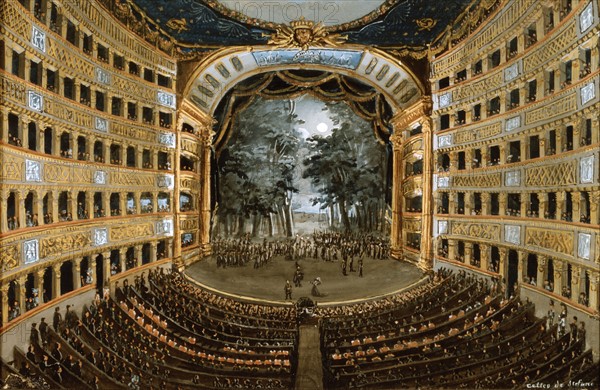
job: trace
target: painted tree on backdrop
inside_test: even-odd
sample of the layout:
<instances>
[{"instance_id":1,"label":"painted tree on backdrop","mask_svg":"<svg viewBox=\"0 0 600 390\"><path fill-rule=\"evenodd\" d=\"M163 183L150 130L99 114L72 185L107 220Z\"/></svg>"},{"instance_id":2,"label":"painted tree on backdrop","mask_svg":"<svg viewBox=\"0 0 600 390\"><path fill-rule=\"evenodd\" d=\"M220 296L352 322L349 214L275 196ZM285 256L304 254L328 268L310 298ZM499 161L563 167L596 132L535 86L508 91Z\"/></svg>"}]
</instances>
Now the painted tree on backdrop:
<instances>
[{"instance_id":1,"label":"painted tree on backdrop","mask_svg":"<svg viewBox=\"0 0 600 390\"><path fill-rule=\"evenodd\" d=\"M299 136L295 125L304 123L296 115L290 114L283 101L272 101L266 102L258 99L238 115L233 131L233 142L219 157L220 181L220 192L219 219L226 235L243 235L246 231L246 223L252 222L252 235L257 236L264 220L267 224L268 235L273 236L276 224L280 233L291 236L295 233L291 207L293 194L298 191L293 182L293 173L298 163L297 156L299 145Z\"/></svg>"},{"instance_id":2,"label":"painted tree on backdrop","mask_svg":"<svg viewBox=\"0 0 600 390\"><path fill-rule=\"evenodd\" d=\"M332 135L327 137L316 135L308 139L309 147L309 157L304 160L305 169L302 177L309 178L320 194L312 200L314 205L320 204L322 209L328 209L330 213L330 224L334 224L337 206L344 230L351 230L354 225L363 231L385 230L385 181L387 165L385 147L375 139L370 123L357 117L347 105L342 103L326 103L333 124Z\"/></svg>"}]
</instances>

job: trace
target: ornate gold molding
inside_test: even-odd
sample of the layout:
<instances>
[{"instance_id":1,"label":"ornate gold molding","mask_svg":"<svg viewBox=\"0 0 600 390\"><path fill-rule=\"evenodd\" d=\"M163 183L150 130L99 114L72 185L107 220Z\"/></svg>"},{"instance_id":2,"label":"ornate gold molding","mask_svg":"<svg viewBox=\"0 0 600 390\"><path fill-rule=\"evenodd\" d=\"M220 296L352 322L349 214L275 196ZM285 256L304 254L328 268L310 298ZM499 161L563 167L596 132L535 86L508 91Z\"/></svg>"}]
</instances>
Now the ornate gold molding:
<instances>
[{"instance_id":1,"label":"ornate gold molding","mask_svg":"<svg viewBox=\"0 0 600 390\"><path fill-rule=\"evenodd\" d=\"M342 44L347 40L347 36L343 36L339 34L330 33L323 27L322 23L316 24L312 21L306 20L302 16L301 19L290 22L290 26L284 25L277 27L275 33L263 36L269 36L268 44L273 45L278 48L299 48L306 51L310 46L317 47L336 47Z\"/></svg>"}]
</instances>

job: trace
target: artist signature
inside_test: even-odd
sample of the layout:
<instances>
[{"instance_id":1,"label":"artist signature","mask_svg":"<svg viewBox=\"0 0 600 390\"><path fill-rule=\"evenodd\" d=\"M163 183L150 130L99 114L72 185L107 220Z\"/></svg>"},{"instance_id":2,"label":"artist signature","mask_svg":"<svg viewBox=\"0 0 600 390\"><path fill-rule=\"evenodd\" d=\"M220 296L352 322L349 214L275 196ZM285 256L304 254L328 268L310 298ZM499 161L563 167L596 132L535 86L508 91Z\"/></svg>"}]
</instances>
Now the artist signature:
<instances>
[{"instance_id":1,"label":"artist signature","mask_svg":"<svg viewBox=\"0 0 600 390\"><path fill-rule=\"evenodd\" d=\"M546 389L569 388L595 388L595 382L585 382L581 380L571 381L567 383L558 383L560 382L552 383L538 382L530 383L526 384L526 388L531 389Z\"/></svg>"}]
</instances>

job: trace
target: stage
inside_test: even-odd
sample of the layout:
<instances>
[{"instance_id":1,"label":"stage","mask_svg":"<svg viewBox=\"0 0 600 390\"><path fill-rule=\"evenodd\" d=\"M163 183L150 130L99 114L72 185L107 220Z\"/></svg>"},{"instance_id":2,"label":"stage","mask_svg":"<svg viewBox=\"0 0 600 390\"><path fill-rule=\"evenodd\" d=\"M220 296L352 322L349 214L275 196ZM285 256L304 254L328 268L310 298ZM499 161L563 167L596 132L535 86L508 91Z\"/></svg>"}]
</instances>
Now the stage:
<instances>
[{"instance_id":1,"label":"stage","mask_svg":"<svg viewBox=\"0 0 600 390\"><path fill-rule=\"evenodd\" d=\"M354 265L356 272L347 272L347 276L342 275L341 262L327 262L322 260L306 259L298 261L304 273L304 279L301 287L293 287L292 296L294 302L299 298L304 296L320 303L345 303L387 295L403 289L419 281L424 275L415 265L391 259L379 260L367 258L363 264L363 278L359 277L357 261ZM285 302L284 288L287 279L293 284L293 277L296 263L278 256L260 268L254 269L251 263L241 267L217 268L215 257L205 258L184 270L188 277L199 284L213 290L236 296L278 302ZM318 286L320 293L326 296L311 297L312 282L317 276L321 279L322 284Z\"/></svg>"}]
</instances>

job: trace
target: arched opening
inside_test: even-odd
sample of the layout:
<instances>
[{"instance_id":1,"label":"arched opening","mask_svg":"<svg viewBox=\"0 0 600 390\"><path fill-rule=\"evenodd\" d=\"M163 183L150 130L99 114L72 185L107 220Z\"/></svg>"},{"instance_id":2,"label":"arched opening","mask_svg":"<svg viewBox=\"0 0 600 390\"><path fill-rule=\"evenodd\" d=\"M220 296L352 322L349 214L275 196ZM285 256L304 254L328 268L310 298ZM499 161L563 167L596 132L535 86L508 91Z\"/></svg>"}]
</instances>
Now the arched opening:
<instances>
[{"instance_id":1,"label":"arched opening","mask_svg":"<svg viewBox=\"0 0 600 390\"><path fill-rule=\"evenodd\" d=\"M69 200L68 197L68 193L67 191L63 191L59 193L58 200L59 220L62 221L68 221L73 219L69 219L70 212L69 214L68 207Z\"/></svg>"},{"instance_id":2,"label":"arched opening","mask_svg":"<svg viewBox=\"0 0 600 390\"><path fill-rule=\"evenodd\" d=\"M42 295L44 303L46 303L50 301L54 295L53 284L53 271L52 267L46 267L43 276L43 290Z\"/></svg>"},{"instance_id":3,"label":"arched opening","mask_svg":"<svg viewBox=\"0 0 600 390\"><path fill-rule=\"evenodd\" d=\"M10 192L7 201L7 207L6 211L7 225L9 230L14 230L19 228L20 226L19 216L17 214L17 207L16 196L15 192Z\"/></svg>"},{"instance_id":4,"label":"arched opening","mask_svg":"<svg viewBox=\"0 0 600 390\"><path fill-rule=\"evenodd\" d=\"M97 218L104 217L106 216L106 212L103 207L103 196L104 196L102 192L95 192L93 197L94 211L94 217Z\"/></svg>"},{"instance_id":5,"label":"arched opening","mask_svg":"<svg viewBox=\"0 0 600 390\"><path fill-rule=\"evenodd\" d=\"M126 205L127 209L127 213L128 215L132 215L137 213L135 198L133 193L129 192L130 193L127 193Z\"/></svg>"},{"instance_id":6,"label":"arched opening","mask_svg":"<svg viewBox=\"0 0 600 390\"><path fill-rule=\"evenodd\" d=\"M159 240L157 246L157 250L156 256L157 260L159 260L167 257L167 244L165 240Z\"/></svg>"},{"instance_id":7,"label":"arched opening","mask_svg":"<svg viewBox=\"0 0 600 390\"><path fill-rule=\"evenodd\" d=\"M139 260L135 256L135 252L133 247L129 247L126 252L125 255L125 262L126 270L128 270L136 267Z\"/></svg>"},{"instance_id":8,"label":"arched opening","mask_svg":"<svg viewBox=\"0 0 600 390\"><path fill-rule=\"evenodd\" d=\"M515 294L518 281L518 267L519 257L517 251L511 249L508 253L508 261L507 284L507 291L509 296L513 296Z\"/></svg>"},{"instance_id":9,"label":"arched opening","mask_svg":"<svg viewBox=\"0 0 600 390\"><path fill-rule=\"evenodd\" d=\"M546 290L550 291L554 291L554 268L553 259L549 258L547 262L547 269L546 276L547 274L547 279L544 286Z\"/></svg>"},{"instance_id":10,"label":"arched opening","mask_svg":"<svg viewBox=\"0 0 600 390\"><path fill-rule=\"evenodd\" d=\"M90 257L88 256L84 256L81 261L80 264L80 272L78 276L80 279L80 286L83 287L93 282L93 271L90 266Z\"/></svg>"},{"instance_id":11,"label":"arched opening","mask_svg":"<svg viewBox=\"0 0 600 390\"><path fill-rule=\"evenodd\" d=\"M132 146L128 146L130 147L127 147L126 157L126 161L127 167L136 167L136 152L134 147Z\"/></svg>"},{"instance_id":12,"label":"arched opening","mask_svg":"<svg viewBox=\"0 0 600 390\"><path fill-rule=\"evenodd\" d=\"M142 255L141 261L142 265L147 264L150 262L151 256L151 250L152 248L150 243L146 243L142 245L141 257Z\"/></svg>"},{"instance_id":13,"label":"arched opening","mask_svg":"<svg viewBox=\"0 0 600 390\"><path fill-rule=\"evenodd\" d=\"M49 192L43 197L42 205L44 218L44 222L45 224L49 224L53 222L53 217L51 213L51 208L53 200L52 198L52 194L53 193Z\"/></svg>"},{"instance_id":14,"label":"arched opening","mask_svg":"<svg viewBox=\"0 0 600 390\"><path fill-rule=\"evenodd\" d=\"M73 264L70 260L62 263L60 270L60 294L63 295L73 290Z\"/></svg>"},{"instance_id":15,"label":"arched opening","mask_svg":"<svg viewBox=\"0 0 600 390\"><path fill-rule=\"evenodd\" d=\"M158 212L170 212L171 209L170 204L170 196L169 194L164 192L160 192L158 195Z\"/></svg>"},{"instance_id":16,"label":"arched opening","mask_svg":"<svg viewBox=\"0 0 600 390\"><path fill-rule=\"evenodd\" d=\"M37 151L38 143L38 132L37 127L35 122L30 122L28 125L28 146L27 144L28 149L33 151Z\"/></svg>"},{"instance_id":17,"label":"arched opening","mask_svg":"<svg viewBox=\"0 0 600 390\"><path fill-rule=\"evenodd\" d=\"M10 113L8 116L8 138L9 144L16 146L22 146L20 137L19 132L19 119L17 115Z\"/></svg>"},{"instance_id":18,"label":"arched opening","mask_svg":"<svg viewBox=\"0 0 600 390\"><path fill-rule=\"evenodd\" d=\"M119 165L121 165L122 161L121 160L121 146L117 144L111 144L110 149L110 164Z\"/></svg>"},{"instance_id":19,"label":"arched opening","mask_svg":"<svg viewBox=\"0 0 600 390\"><path fill-rule=\"evenodd\" d=\"M98 254L96 257L95 278L97 290L100 294L101 293L103 288L108 280L106 280L107 276L104 272L104 268L103 264L104 262L104 258L102 254ZM110 270L107 271L110 273Z\"/></svg>"},{"instance_id":20,"label":"arched opening","mask_svg":"<svg viewBox=\"0 0 600 390\"><path fill-rule=\"evenodd\" d=\"M180 196L180 210L181 212L185 212L192 211L193 209L193 198L191 195L181 191Z\"/></svg>"},{"instance_id":21,"label":"arched opening","mask_svg":"<svg viewBox=\"0 0 600 390\"><path fill-rule=\"evenodd\" d=\"M354 202L344 198L340 208L339 198L330 202L334 207L325 207L321 218L325 225L336 223L341 226L362 224L389 234L390 228L389 222L377 210L392 206L398 211L403 206L401 200L391 206L392 168L400 173L403 169L392 166L392 147L387 141L393 130L386 116L397 110L410 107L420 99L422 90L415 78L403 65L390 61L376 50L363 51L359 49L349 49L344 65L319 60L298 66L293 62L269 62L279 49L258 48L252 52L224 52L222 57L212 57L210 63L203 63L196 71L192 81L184 91L184 106L188 104L208 115L205 124L216 118L215 135L212 140L212 154L208 160L200 163L211 166L211 177L201 176L204 190L210 189L210 197L201 197L200 202L211 200L209 204L201 204L200 245L208 244L211 237L222 233L237 234L241 231L238 214L231 217L219 192L225 180L218 167L222 166L224 151L233 144L230 130L236 121L235 114L244 110L262 95L272 93L267 99L284 101L286 107L278 111L288 115L278 123L289 124L295 120L289 114L293 105L288 102L306 94L321 100L323 94L329 94L330 100L349 101L351 106L362 105L359 110L373 126L371 133L380 142L386 152L388 174L379 173L385 185L369 186L381 192L378 203L372 204L363 198ZM267 235L274 230L271 226L282 225L285 236L295 232L288 227L300 219L285 218L285 209L275 213L264 207L249 210L245 207L243 214L247 221L245 230ZM400 219L394 216L392 222L396 228L392 241L397 243L401 241ZM227 77L221 76L211 67L216 62L227 70ZM362 102L358 103L351 90L362 95ZM184 132L198 131L189 125ZM243 66L238 66L239 61L247 56ZM202 125L199 131L205 135ZM268 65L267 70L258 69ZM215 226L220 230L211 232ZM428 239L428 250L432 250ZM318 201L314 206L321 206Z\"/></svg>"},{"instance_id":22,"label":"arched opening","mask_svg":"<svg viewBox=\"0 0 600 390\"><path fill-rule=\"evenodd\" d=\"M71 158L73 157L71 141L71 137L70 133L65 131L61 134L60 139L60 156L66 158Z\"/></svg>"},{"instance_id":23,"label":"arched opening","mask_svg":"<svg viewBox=\"0 0 600 390\"><path fill-rule=\"evenodd\" d=\"M111 216L119 216L121 215L120 204L120 193L112 193L110 196L110 206Z\"/></svg>"},{"instance_id":24,"label":"arched opening","mask_svg":"<svg viewBox=\"0 0 600 390\"><path fill-rule=\"evenodd\" d=\"M78 154L77 156L78 160L85 161L89 161L89 154L87 151L87 142L85 137L83 136L78 136L77 141L77 148Z\"/></svg>"},{"instance_id":25,"label":"arched opening","mask_svg":"<svg viewBox=\"0 0 600 390\"><path fill-rule=\"evenodd\" d=\"M37 210L34 193L30 191L25 198L24 207L25 205L25 213L26 213L25 217L26 221L25 222L27 227L38 226L39 223Z\"/></svg>"},{"instance_id":26,"label":"arched opening","mask_svg":"<svg viewBox=\"0 0 600 390\"><path fill-rule=\"evenodd\" d=\"M53 132L52 128L48 127L44 129L44 153L47 154L52 154L53 152Z\"/></svg>"},{"instance_id":27,"label":"arched opening","mask_svg":"<svg viewBox=\"0 0 600 390\"><path fill-rule=\"evenodd\" d=\"M154 211L153 208L153 194L148 192L143 192L140 197L140 201L141 213L151 213Z\"/></svg>"},{"instance_id":28,"label":"arched opening","mask_svg":"<svg viewBox=\"0 0 600 390\"><path fill-rule=\"evenodd\" d=\"M89 213L86 206L86 193L82 191L80 191L77 196L77 213L78 219L85 219L89 218Z\"/></svg>"},{"instance_id":29,"label":"arched opening","mask_svg":"<svg viewBox=\"0 0 600 390\"><path fill-rule=\"evenodd\" d=\"M33 273L28 273L25 282L25 295L26 299L25 306L25 310L28 311L33 309L39 305L39 293L35 288L35 279Z\"/></svg>"},{"instance_id":30,"label":"arched opening","mask_svg":"<svg viewBox=\"0 0 600 390\"><path fill-rule=\"evenodd\" d=\"M101 141L96 141L93 148L94 162L102 163L106 162L104 160L104 149L103 142Z\"/></svg>"},{"instance_id":31,"label":"arched opening","mask_svg":"<svg viewBox=\"0 0 600 390\"><path fill-rule=\"evenodd\" d=\"M8 319L9 321L13 320L21 315L22 311L20 305L18 301L19 291L19 287L16 281L12 280L9 284L8 292L7 292L9 308L9 315Z\"/></svg>"},{"instance_id":32,"label":"arched opening","mask_svg":"<svg viewBox=\"0 0 600 390\"><path fill-rule=\"evenodd\" d=\"M120 251L118 249L114 249L110 251L110 275L112 276L117 274L121 272L121 270L122 272Z\"/></svg>"},{"instance_id":33,"label":"arched opening","mask_svg":"<svg viewBox=\"0 0 600 390\"><path fill-rule=\"evenodd\" d=\"M526 282L532 285L537 285L538 281L536 279L537 275L538 263L537 255L532 253L530 253L527 258L527 277L525 281Z\"/></svg>"}]
</instances>

